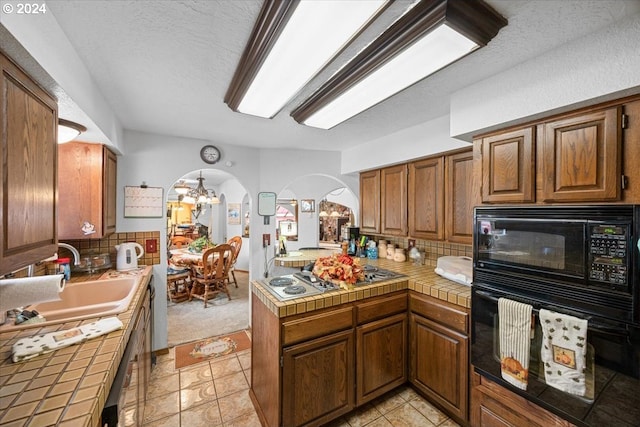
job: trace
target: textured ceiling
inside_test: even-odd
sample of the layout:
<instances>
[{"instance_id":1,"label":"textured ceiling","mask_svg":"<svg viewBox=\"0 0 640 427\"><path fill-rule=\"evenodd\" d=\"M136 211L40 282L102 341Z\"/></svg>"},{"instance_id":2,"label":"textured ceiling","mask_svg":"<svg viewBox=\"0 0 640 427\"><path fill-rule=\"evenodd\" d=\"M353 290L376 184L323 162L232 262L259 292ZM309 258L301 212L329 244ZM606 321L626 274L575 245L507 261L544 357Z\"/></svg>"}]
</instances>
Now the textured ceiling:
<instances>
[{"instance_id":1,"label":"textured ceiling","mask_svg":"<svg viewBox=\"0 0 640 427\"><path fill-rule=\"evenodd\" d=\"M383 29L412 2L396 1L384 14L381 21L370 28L332 64L315 78L284 110L271 120L253 117L233 112L222 101L261 6L260 0L127 1L67 0L46 3L49 7L125 129L210 140L219 143L267 148L300 148L327 150L340 150L448 114L450 94L569 41L595 31L640 10L638 0L487 0L509 22L489 45L378 105L328 131L298 125L288 113L325 80L334 71ZM61 107L61 118L66 113Z\"/></svg>"}]
</instances>

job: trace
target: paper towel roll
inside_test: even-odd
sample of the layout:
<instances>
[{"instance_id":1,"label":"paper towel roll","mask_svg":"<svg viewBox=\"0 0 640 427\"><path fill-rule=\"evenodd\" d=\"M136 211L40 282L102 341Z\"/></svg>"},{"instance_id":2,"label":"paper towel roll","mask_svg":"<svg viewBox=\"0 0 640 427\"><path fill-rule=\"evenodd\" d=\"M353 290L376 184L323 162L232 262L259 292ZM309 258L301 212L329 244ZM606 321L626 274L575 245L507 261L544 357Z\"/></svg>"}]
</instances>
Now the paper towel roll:
<instances>
[{"instance_id":1,"label":"paper towel roll","mask_svg":"<svg viewBox=\"0 0 640 427\"><path fill-rule=\"evenodd\" d=\"M61 300L59 293L64 290L65 283L61 274L51 275L0 280L0 313L4 313L8 310L16 308L43 302Z\"/></svg>"}]
</instances>

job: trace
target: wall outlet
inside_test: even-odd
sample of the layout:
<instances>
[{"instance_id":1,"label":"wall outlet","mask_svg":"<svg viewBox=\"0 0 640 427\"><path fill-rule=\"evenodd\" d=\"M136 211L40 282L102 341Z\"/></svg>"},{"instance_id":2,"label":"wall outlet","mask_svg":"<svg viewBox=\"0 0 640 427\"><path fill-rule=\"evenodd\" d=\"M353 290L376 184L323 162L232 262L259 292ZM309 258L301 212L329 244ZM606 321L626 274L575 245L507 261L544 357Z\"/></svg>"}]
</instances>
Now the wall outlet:
<instances>
[{"instance_id":1,"label":"wall outlet","mask_svg":"<svg viewBox=\"0 0 640 427\"><path fill-rule=\"evenodd\" d=\"M266 233L267 234L263 234L263 247L268 247L270 244L270 234Z\"/></svg>"},{"instance_id":2,"label":"wall outlet","mask_svg":"<svg viewBox=\"0 0 640 427\"><path fill-rule=\"evenodd\" d=\"M146 241L146 245L145 252L148 253L157 253L157 240L155 239L147 239Z\"/></svg>"},{"instance_id":3,"label":"wall outlet","mask_svg":"<svg viewBox=\"0 0 640 427\"><path fill-rule=\"evenodd\" d=\"M413 248L414 246L415 248L416 243L415 239L409 239L408 242L409 249Z\"/></svg>"}]
</instances>

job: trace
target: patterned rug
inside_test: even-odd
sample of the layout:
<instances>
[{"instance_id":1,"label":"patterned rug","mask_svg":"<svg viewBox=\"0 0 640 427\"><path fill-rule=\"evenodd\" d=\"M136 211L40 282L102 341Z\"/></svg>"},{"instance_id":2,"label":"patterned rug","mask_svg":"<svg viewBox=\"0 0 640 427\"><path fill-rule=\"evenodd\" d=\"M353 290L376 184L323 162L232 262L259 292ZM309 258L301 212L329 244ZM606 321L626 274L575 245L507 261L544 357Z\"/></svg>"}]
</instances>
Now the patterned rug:
<instances>
[{"instance_id":1,"label":"patterned rug","mask_svg":"<svg viewBox=\"0 0 640 427\"><path fill-rule=\"evenodd\" d=\"M247 331L240 331L228 335L210 338L180 345L175 347L175 369L177 369L233 353L243 351L251 348L251 341Z\"/></svg>"}]
</instances>

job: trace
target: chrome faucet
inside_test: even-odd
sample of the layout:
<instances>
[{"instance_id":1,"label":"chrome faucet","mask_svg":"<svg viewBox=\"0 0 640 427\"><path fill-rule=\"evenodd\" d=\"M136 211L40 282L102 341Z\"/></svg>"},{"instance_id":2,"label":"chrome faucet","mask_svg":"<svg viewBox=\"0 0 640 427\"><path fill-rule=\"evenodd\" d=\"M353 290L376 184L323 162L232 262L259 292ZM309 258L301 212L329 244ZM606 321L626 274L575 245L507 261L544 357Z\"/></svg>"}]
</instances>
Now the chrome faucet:
<instances>
[{"instance_id":1,"label":"chrome faucet","mask_svg":"<svg viewBox=\"0 0 640 427\"><path fill-rule=\"evenodd\" d=\"M64 243L59 242L57 246L62 247L67 249L73 254L74 260L74 265L76 265L76 266L80 264L80 255L77 249L71 245Z\"/></svg>"}]
</instances>

